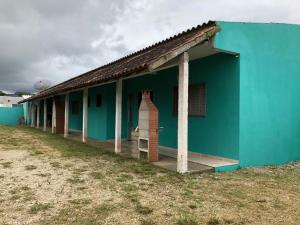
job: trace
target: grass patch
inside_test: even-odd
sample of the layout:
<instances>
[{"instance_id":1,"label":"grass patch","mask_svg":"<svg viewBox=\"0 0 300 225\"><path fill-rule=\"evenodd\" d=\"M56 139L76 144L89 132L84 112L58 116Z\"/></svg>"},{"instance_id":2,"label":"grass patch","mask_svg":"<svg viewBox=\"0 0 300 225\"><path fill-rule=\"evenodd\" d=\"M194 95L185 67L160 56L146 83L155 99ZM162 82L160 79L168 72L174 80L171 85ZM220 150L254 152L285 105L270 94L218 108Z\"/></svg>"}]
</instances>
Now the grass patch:
<instances>
[{"instance_id":1,"label":"grass patch","mask_svg":"<svg viewBox=\"0 0 300 225\"><path fill-rule=\"evenodd\" d=\"M90 199L73 199L68 201L72 204L79 205L87 205L91 203L93 201Z\"/></svg>"},{"instance_id":2,"label":"grass patch","mask_svg":"<svg viewBox=\"0 0 300 225\"><path fill-rule=\"evenodd\" d=\"M33 170L37 169L37 167L33 165L26 165L25 168L27 170Z\"/></svg>"},{"instance_id":3,"label":"grass patch","mask_svg":"<svg viewBox=\"0 0 300 225\"><path fill-rule=\"evenodd\" d=\"M86 181L76 176L72 177L74 178L68 178L67 181L72 184L76 184L83 183Z\"/></svg>"},{"instance_id":4,"label":"grass patch","mask_svg":"<svg viewBox=\"0 0 300 225\"><path fill-rule=\"evenodd\" d=\"M102 204L101 204L95 208L95 212L96 214L107 215L111 213L113 212L111 211L115 209L115 206L110 204L104 203Z\"/></svg>"},{"instance_id":5,"label":"grass patch","mask_svg":"<svg viewBox=\"0 0 300 225\"><path fill-rule=\"evenodd\" d=\"M116 180L119 182L133 181L131 180L133 180L133 176L128 174L122 174L118 176Z\"/></svg>"},{"instance_id":6,"label":"grass patch","mask_svg":"<svg viewBox=\"0 0 300 225\"><path fill-rule=\"evenodd\" d=\"M137 203L135 208L136 212L143 215L147 215L153 212L153 209L150 208L146 206L144 206L140 203Z\"/></svg>"},{"instance_id":7,"label":"grass patch","mask_svg":"<svg viewBox=\"0 0 300 225\"><path fill-rule=\"evenodd\" d=\"M55 205L55 210L49 210L46 216L31 216L31 223L45 225L61 224L70 225L117 224L135 224L150 225L155 223L162 225L173 224L196 225L254 224L258 221L263 224L275 224L283 220L287 224L292 224L299 221L296 214L300 209L295 199L299 199L300 163L295 163L283 166L258 168L249 168L234 172L222 173L196 174L184 176L154 167L148 163L143 162L106 152L105 148L89 146L72 140L67 140L59 135L48 134L35 129L30 129L0 126L0 135L9 145L1 144L0 154L11 146L9 140L14 135L18 135L15 139L21 143L19 147L10 149L32 152L28 149L38 149L44 152L42 156L33 158L27 155L28 159L33 159L41 162L33 165L40 167L40 163L50 163L41 174L39 170L25 175L32 181L37 181L40 185L35 185L30 188L24 186L28 181L13 171L20 169L14 159L0 159L0 163L12 161L12 169L4 170L0 164L0 170L6 180L0 180L0 189L5 191L0 194L0 205L4 206L3 222L25 211L16 212L19 206L30 205L25 208L26 212L30 211L31 204L35 214L45 210L37 202L43 202L43 194L50 198L47 202L54 202L59 198L59 204ZM228 215L230 220L210 218L215 215ZM71 168L66 171L53 169L55 168ZM7 155L13 158L14 150ZM7 193L8 188L12 189L11 193ZM21 169L25 170L25 164ZM104 200L104 204L98 204ZM17 224L24 221L16 221ZM18 201L10 200L12 198Z\"/></svg>"},{"instance_id":8,"label":"grass patch","mask_svg":"<svg viewBox=\"0 0 300 225\"><path fill-rule=\"evenodd\" d=\"M183 216L181 216L177 221L177 225L197 225L199 224L197 220L193 216L185 215Z\"/></svg>"},{"instance_id":9,"label":"grass patch","mask_svg":"<svg viewBox=\"0 0 300 225\"><path fill-rule=\"evenodd\" d=\"M13 194L10 198L10 200L15 201L21 198L21 196L17 194Z\"/></svg>"},{"instance_id":10,"label":"grass patch","mask_svg":"<svg viewBox=\"0 0 300 225\"><path fill-rule=\"evenodd\" d=\"M30 209L30 213L32 214L36 214L41 211L45 211L51 208L52 206L48 203L39 203L37 202L33 204Z\"/></svg>"},{"instance_id":11,"label":"grass patch","mask_svg":"<svg viewBox=\"0 0 300 225\"><path fill-rule=\"evenodd\" d=\"M30 154L32 156L34 156L44 154L42 151L37 150L33 150Z\"/></svg>"},{"instance_id":12,"label":"grass patch","mask_svg":"<svg viewBox=\"0 0 300 225\"><path fill-rule=\"evenodd\" d=\"M103 179L105 177L102 172L91 172L90 175L91 176L95 179Z\"/></svg>"},{"instance_id":13,"label":"grass patch","mask_svg":"<svg viewBox=\"0 0 300 225\"><path fill-rule=\"evenodd\" d=\"M54 168L61 168L61 164L60 163L55 161L56 162L50 162L50 165Z\"/></svg>"},{"instance_id":14,"label":"grass patch","mask_svg":"<svg viewBox=\"0 0 300 225\"><path fill-rule=\"evenodd\" d=\"M4 167L2 168L11 168L11 166L12 162L4 162L0 164Z\"/></svg>"},{"instance_id":15,"label":"grass patch","mask_svg":"<svg viewBox=\"0 0 300 225\"><path fill-rule=\"evenodd\" d=\"M154 221L150 219L141 219L140 221L140 225L155 225Z\"/></svg>"},{"instance_id":16,"label":"grass patch","mask_svg":"<svg viewBox=\"0 0 300 225\"><path fill-rule=\"evenodd\" d=\"M221 223L221 222L218 218L212 217L214 218L210 218L210 219L207 223L207 225L220 225Z\"/></svg>"}]
</instances>

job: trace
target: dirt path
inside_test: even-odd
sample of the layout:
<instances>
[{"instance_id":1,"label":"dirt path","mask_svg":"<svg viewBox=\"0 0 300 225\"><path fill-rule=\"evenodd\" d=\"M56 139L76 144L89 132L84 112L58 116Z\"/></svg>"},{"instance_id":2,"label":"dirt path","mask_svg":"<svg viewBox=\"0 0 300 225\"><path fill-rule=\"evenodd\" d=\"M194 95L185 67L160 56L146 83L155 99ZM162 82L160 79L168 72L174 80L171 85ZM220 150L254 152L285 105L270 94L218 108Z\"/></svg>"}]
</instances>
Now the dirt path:
<instances>
[{"instance_id":1,"label":"dirt path","mask_svg":"<svg viewBox=\"0 0 300 225\"><path fill-rule=\"evenodd\" d=\"M132 160L101 153L99 149L87 148L94 154L80 154L84 145L68 142L57 136L52 136L30 129L6 127L0 127L0 224L117 224L144 225L159 224L172 224L187 225L206 224L210 225L227 224L300 224L300 163L275 168L271 167L256 169L247 169L232 173L194 175L185 177L169 172ZM60 149L69 149L66 156L66 152Z\"/></svg>"}]
</instances>

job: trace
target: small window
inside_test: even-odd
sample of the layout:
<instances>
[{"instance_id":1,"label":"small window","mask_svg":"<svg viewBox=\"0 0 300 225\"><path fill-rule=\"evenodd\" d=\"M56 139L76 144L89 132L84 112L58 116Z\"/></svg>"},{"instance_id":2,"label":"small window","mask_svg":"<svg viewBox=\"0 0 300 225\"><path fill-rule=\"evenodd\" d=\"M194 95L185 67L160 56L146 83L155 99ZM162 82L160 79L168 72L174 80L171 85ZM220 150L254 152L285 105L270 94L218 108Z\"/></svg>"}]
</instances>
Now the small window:
<instances>
[{"instance_id":1,"label":"small window","mask_svg":"<svg viewBox=\"0 0 300 225\"><path fill-rule=\"evenodd\" d=\"M206 85L207 84L204 83L200 84L195 84L189 85L189 89L188 106L188 115L191 116L206 116ZM175 87L173 93L173 114L176 115L178 114L178 87Z\"/></svg>"},{"instance_id":2,"label":"small window","mask_svg":"<svg viewBox=\"0 0 300 225\"><path fill-rule=\"evenodd\" d=\"M101 107L102 105L102 95L101 94L97 94L96 99L96 107Z\"/></svg>"},{"instance_id":3,"label":"small window","mask_svg":"<svg viewBox=\"0 0 300 225\"><path fill-rule=\"evenodd\" d=\"M79 113L79 105L78 101L72 101L71 106L73 116L74 115L78 115Z\"/></svg>"}]
</instances>

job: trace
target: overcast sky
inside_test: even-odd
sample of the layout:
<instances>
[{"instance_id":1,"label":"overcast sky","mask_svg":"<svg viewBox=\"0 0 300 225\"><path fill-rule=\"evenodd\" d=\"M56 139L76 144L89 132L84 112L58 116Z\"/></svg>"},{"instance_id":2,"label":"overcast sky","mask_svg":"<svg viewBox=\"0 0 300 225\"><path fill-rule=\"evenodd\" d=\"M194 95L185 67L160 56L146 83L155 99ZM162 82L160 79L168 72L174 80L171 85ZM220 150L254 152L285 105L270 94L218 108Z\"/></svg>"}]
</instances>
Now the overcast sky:
<instances>
[{"instance_id":1,"label":"overcast sky","mask_svg":"<svg viewBox=\"0 0 300 225\"><path fill-rule=\"evenodd\" d=\"M53 85L109 62L183 30L210 20L265 22L279 22L300 24L300 0L294 0L212 0L102 0L0 0L0 90L11 92L20 91L32 91L34 83L40 80L49 79Z\"/></svg>"}]
</instances>

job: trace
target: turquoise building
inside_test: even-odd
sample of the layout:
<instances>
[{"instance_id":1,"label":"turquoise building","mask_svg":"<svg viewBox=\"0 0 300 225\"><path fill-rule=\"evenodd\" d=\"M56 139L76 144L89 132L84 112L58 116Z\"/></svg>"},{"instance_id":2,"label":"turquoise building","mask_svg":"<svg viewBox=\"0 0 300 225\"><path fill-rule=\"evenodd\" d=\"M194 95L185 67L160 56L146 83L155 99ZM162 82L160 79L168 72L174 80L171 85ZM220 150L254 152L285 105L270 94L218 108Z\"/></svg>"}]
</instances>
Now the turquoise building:
<instances>
[{"instance_id":1,"label":"turquoise building","mask_svg":"<svg viewBox=\"0 0 300 225\"><path fill-rule=\"evenodd\" d=\"M66 137L69 132L82 133L83 141L90 139L102 141L116 140L119 133L122 141L131 140L131 133L138 125L138 111L142 90L150 90L152 100L159 112L159 145L164 153L179 152L178 141L182 134L187 136L187 150L192 154L186 159L192 161L193 156L225 160L226 164L214 166L216 171L233 170L242 167L272 165L277 165L300 160L300 57L300 25L281 24L226 22L209 22L165 40L149 47L50 88L27 100L34 107L39 105L40 115L49 113L53 132L64 133ZM183 103L178 100L178 95L182 95L179 79L180 68L187 68L187 72L182 72L183 76L187 75L188 97L188 116L186 120L179 112ZM179 121L187 125L187 132L178 131ZM188 57L187 64L180 64L183 53ZM178 172L187 172L183 167L178 168ZM182 163L179 158L177 163Z\"/></svg>"}]
</instances>

